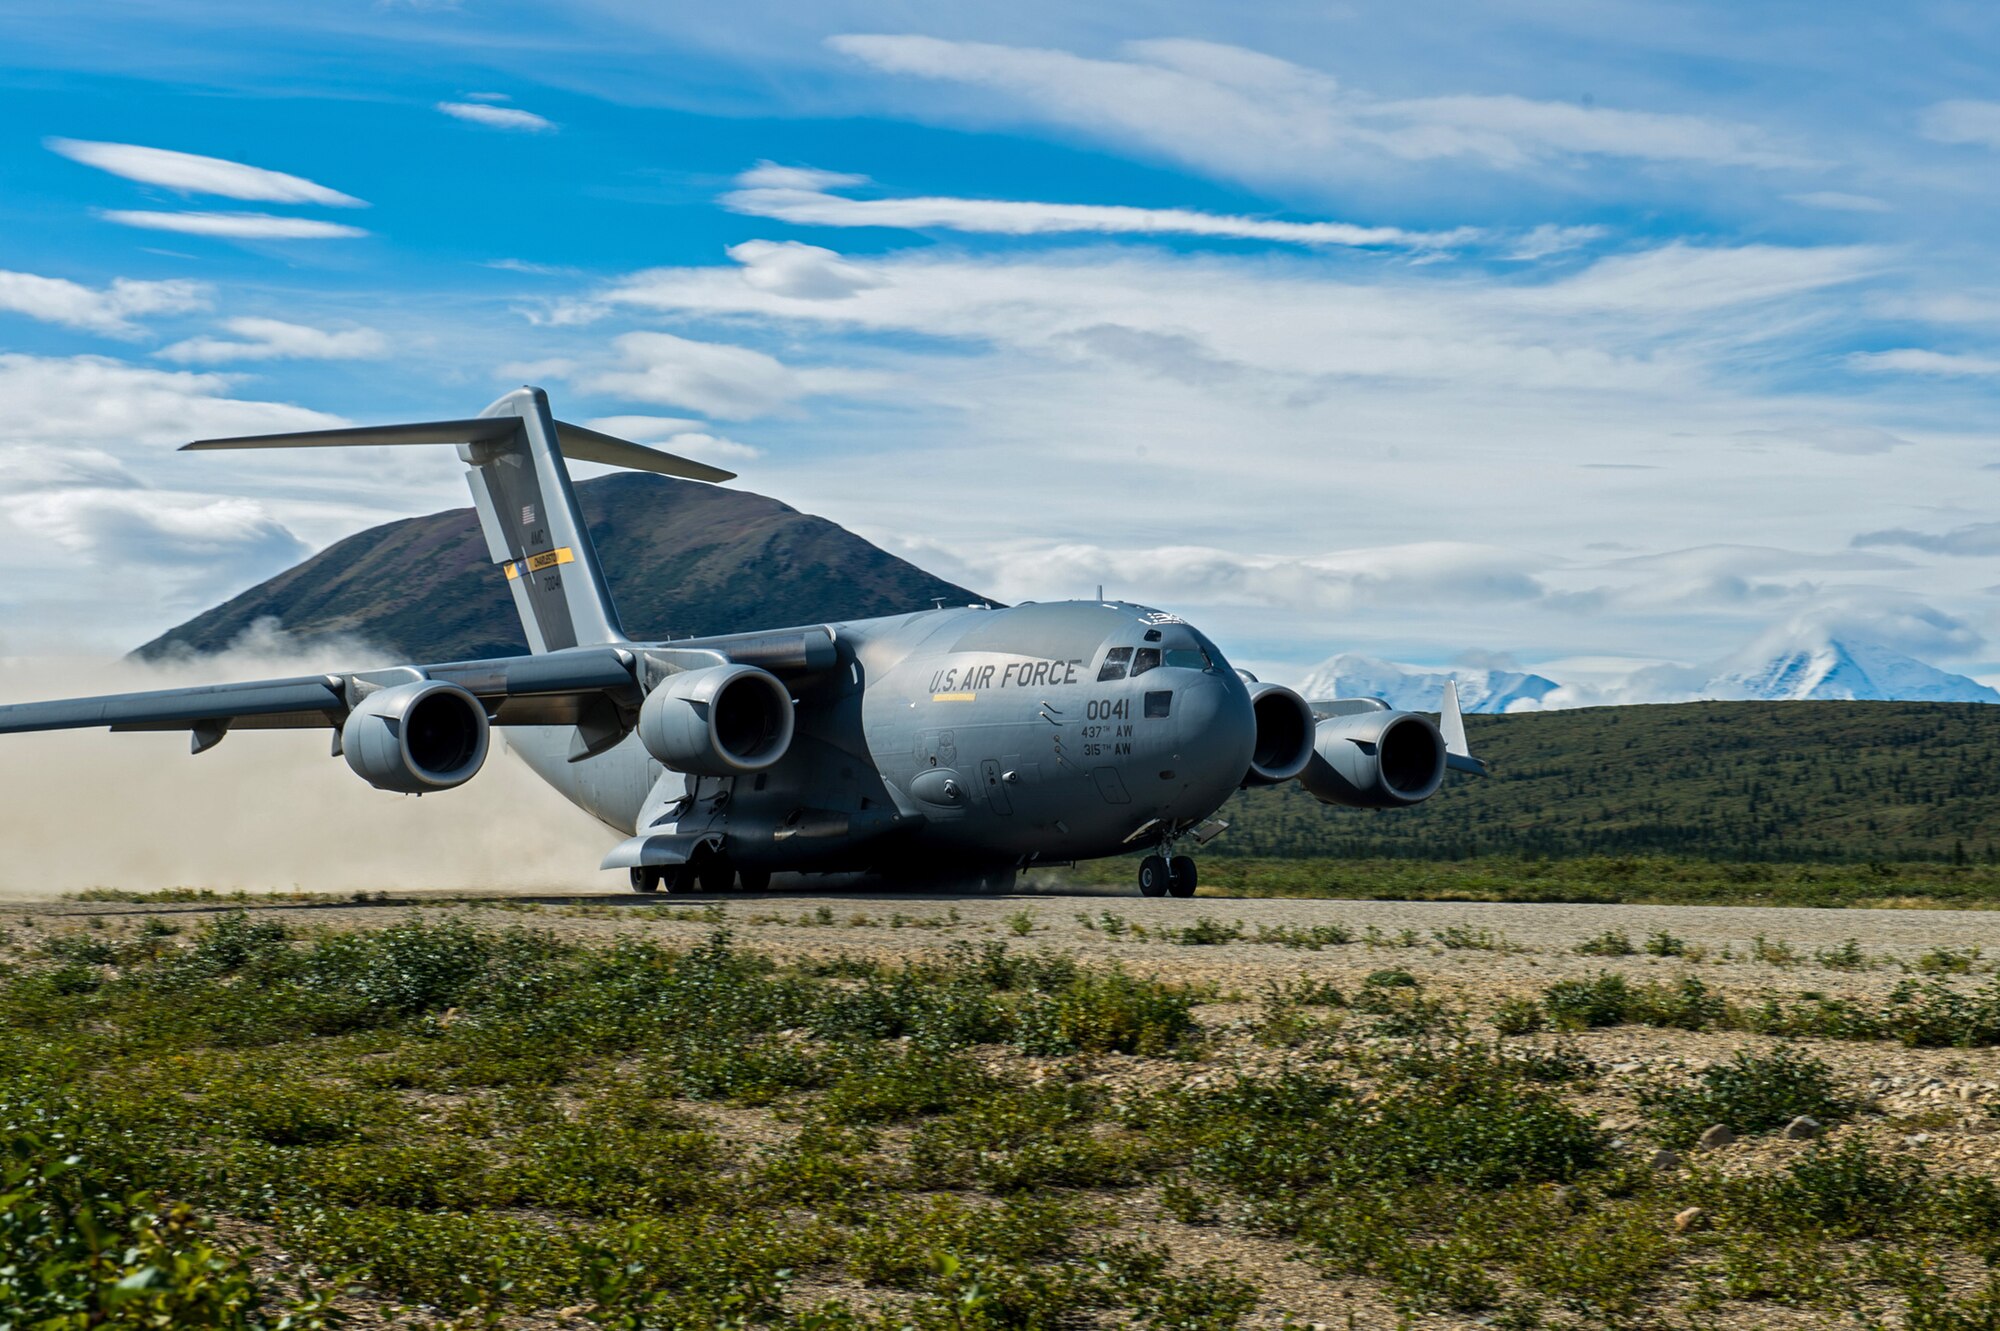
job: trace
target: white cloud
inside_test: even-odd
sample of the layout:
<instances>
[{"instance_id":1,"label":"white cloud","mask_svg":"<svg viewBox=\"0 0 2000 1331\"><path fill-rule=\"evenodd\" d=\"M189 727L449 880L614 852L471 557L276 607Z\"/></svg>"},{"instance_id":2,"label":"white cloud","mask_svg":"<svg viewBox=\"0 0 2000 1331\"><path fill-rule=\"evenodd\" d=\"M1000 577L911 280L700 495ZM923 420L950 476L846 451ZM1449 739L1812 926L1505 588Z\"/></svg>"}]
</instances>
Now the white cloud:
<instances>
[{"instance_id":1,"label":"white cloud","mask_svg":"<svg viewBox=\"0 0 2000 1331\"><path fill-rule=\"evenodd\" d=\"M99 356L46 357L0 352L0 399L9 409L0 415L0 443L65 448L100 445L113 450L181 443L194 438L331 428L349 423L337 416L280 403L228 397L233 381L226 375L154 369Z\"/></svg>"},{"instance_id":2,"label":"white cloud","mask_svg":"<svg viewBox=\"0 0 2000 1331\"><path fill-rule=\"evenodd\" d=\"M1183 365L1249 367L1266 376L1248 384L1252 392L1324 394L1333 380L1372 376L1511 386L1663 390L1682 385L1718 352L1797 330L1801 297L1871 275L1883 259L1867 248L1701 247L1676 244L1601 260L1552 280L1436 279L1400 269L1357 273L1269 255L1250 259L1095 250L976 259L921 251L873 259L784 250L798 262L838 263L840 299L809 298L783 282L745 280L772 252L738 247L744 269L686 268L638 272L554 314L552 322L587 321L618 305L709 318L757 316L848 328L909 332L1063 355L1168 352Z\"/></svg>"},{"instance_id":3,"label":"white cloud","mask_svg":"<svg viewBox=\"0 0 2000 1331\"><path fill-rule=\"evenodd\" d=\"M176 213L121 210L108 210L99 214L106 220L125 226L195 235L243 239L329 239L361 237L369 234L361 228L313 219L249 213L184 212Z\"/></svg>"},{"instance_id":4,"label":"white cloud","mask_svg":"<svg viewBox=\"0 0 2000 1331\"><path fill-rule=\"evenodd\" d=\"M822 193L841 188L869 184L868 176L828 171L810 167L785 166L767 160L738 175L735 182L739 188L801 191Z\"/></svg>"},{"instance_id":5,"label":"white cloud","mask_svg":"<svg viewBox=\"0 0 2000 1331\"><path fill-rule=\"evenodd\" d=\"M1288 222L1179 209L945 197L853 199L805 186L749 183L776 174L833 175L829 173L796 172L767 163L739 178L738 188L722 196L722 203L733 211L802 225L956 230L964 232L1015 235L1094 233L1144 235L1178 235L1261 240L1310 246L1430 249L1467 244L1483 235L1475 228L1460 228L1444 232L1415 232L1393 227L1369 227L1337 222ZM866 177L834 177L844 184L862 184Z\"/></svg>"},{"instance_id":6,"label":"white cloud","mask_svg":"<svg viewBox=\"0 0 2000 1331\"><path fill-rule=\"evenodd\" d=\"M1603 237L1607 228L1595 225L1571 225L1542 224L1537 226L1509 246L1502 257L1515 261L1531 261L1576 248Z\"/></svg>"},{"instance_id":7,"label":"white cloud","mask_svg":"<svg viewBox=\"0 0 2000 1331\"><path fill-rule=\"evenodd\" d=\"M654 443L678 434L704 430L706 423L694 418L647 415L616 415L594 418L585 422L588 427L603 433L641 443Z\"/></svg>"},{"instance_id":8,"label":"white cloud","mask_svg":"<svg viewBox=\"0 0 2000 1331\"><path fill-rule=\"evenodd\" d=\"M198 282L182 280L146 281L119 277L103 288L92 288L64 279L0 270L0 310L22 314L34 319L115 337L132 337L141 331L131 319L145 315L182 313L208 307L209 288Z\"/></svg>"},{"instance_id":9,"label":"white cloud","mask_svg":"<svg viewBox=\"0 0 2000 1331\"><path fill-rule=\"evenodd\" d=\"M1830 191L1813 191L1789 194L1786 198L1803 206L1832 211L1875 213L1885 213L1893 210L1890 204L1875 197L1846 192Z\"/></svg>"},{"instance_id":10,"label":"white cloud","mask_svg":"<svg viewBox=\"0 0 2000 1331\"><path fill-rule=\"evenodd\" d=\"M269 318L243 317L226 320L222 327L240 341L203 337L172 344L154 353L161 358L181 363L216 363L246 360L294 359L374 359L388 354L389 340L377 330L364 327L342 330L325 330Z\"/></svg>"},{"instance_id":11,"label":"white cloud","mask_svg":"<svg viewBox=\"0 0 2000 1331\"><path fill-rule=\"evenodd\" d=\"M120 177L189 194L206 194L248 201L314 204L347 207L367 207L364 201L302 177L223 159L131 144L51 138L44 145L61 155Z\"/></svg>"},{"instance_id":12,"label":"white cloud","mask_svg":"<svg viewBox=\"0 0 2000 1331\"><path fill-rule=\"evenodd\" d=\"M1205 546L1111 547L1081 543L1038 546L1019 544L983 551L971 561L959 562L948 547L917 548L921 563L954 567L952 573L1005 600L1035 599L1102 584L1123 598L1158 602L1251 604L1310 614L1334 614L1417 601L1433 605L1517 604L1538 600L1548 592L1535 573L1546 562L1514 551L1463 542L1438 541L1299 556L1248 554Z\"/></svg>"},{"instance_id":13,"label":"white cloud","mask_svg":"<svg viewBox=\"0 0 2000 1331\"><path fill-rule=\"evenodd\" d=\"M79 488L46 491L6 500L7 511L17 525L75 555L99 564L210 570L221 565L231 583L241 579L244 569L278 571L305 557L311 550L255 500L230 496L208 496L135 489L97 490Z\"/></svg>"},{"instance_id":14,"label":"white cloud","mask_svg":"<svg viewBox=\"0 0 2000 1331\"><path fill-rule=\"evenodd\" d=\"M663 332L633 332L612 340L622 367L586 376L583 384L591 390L664 405L686 407L720 419L740 419L778 412L811 395L848 391L865 385L862 378L838 369L795 369L764 353L745 347L692 340Z\"/></svg>"},{"instance_id":15,"label":"white cloud","mask_svg":"<svg viewBox=\"0 0 2000 1331\"><path fill-rule=\"evenodd\" d=\"M829 249L790 241L752 240L728 248L727 254L742 266L742 280L752 288L775 295L815 300L840 299L881 283L881 279Z\"/></svg>"},{"instance_id":16,"label":"white cloud","mask_svg":"<svg viewBox=\"0 0 2000 1331\"><path fill-rule=\"evenodd\" d=\"M1850 544L1857 548L1896 546L1937 554L1986 558L2000 555L2000 523L1989 522L1965 525L1939 534L1929 534L1906 529L1888 529L1858 534Z\"/></svg>"},{"instance_id":17,"label":"white cloud","mask_svg":"<svg viewBox=\"0 0 2000 1331\"><path fill-rule=\"evenodd\" d=\"M1871 353L1856 353L1848 357L1848 362L1857 368L1872 372L1917 374L1950 377L1982 377L2000 375L2000 357L1938 352L1925 349L1905 348Z\"/></svg>"},{"instance_id":18,"label":"white cloud","mask_svg":"<svg viewBox=\"0 0 2000 1331\"><path fill-rule=\"evenodd\" d=\"M1584 155L1745 166L1797 166L1802 159L1777 147L1758 129L1705 117L1620 110L1507 96L1466 95L1390 100L1342 87L1328 74L1240 47L1183 39L1130 42L1116 59L1091 59L1064 51L945 40L923 36L851 34L829 38L830 47L886 72L985 88L1000 95L1014 115L1105 137L1228 178L1325 185L1329 168L1362 156L1404 161L1456 160L1512 170Z\"/></svg>"},{"instance_id":19,"label":"white cloud","mask_svg":"<svg viewBox=\"0 0 2000 1331\"><path fill-rule=\"evenodd\" d=\"M1909 446L1910 440L1879 428L1862 425L1830 423L1825 425L1739 431L1736 436L1750 443L1773 442L1800 444L1829 454L1868 455L1885 453L1895 448Z\"/></svg>"},{"instance_id":20,"label":"white cloud","mask_svg":"<svg viewBox=\"0 0 2000 1331\"><path fill-rule=\"evenodd\" d=\"M2000 102L1956 99L1938 103L1927 109L1920 121L1920 128L1926 137L1939 142L1979 146L2000 149Z\"/></svg>"},{"instance_id":21,"label":"white cloud","mask_svg":"<svg viewBox=\"0 0 2000 1331\"><path fill-rule=\"evenodd\" d=\"M536 133L550 131L556 128L553 122L539 115L518 108L498 106L482 102L439 102L436 109L453 118L493 128Z\"/></svg>"}]
</instances>

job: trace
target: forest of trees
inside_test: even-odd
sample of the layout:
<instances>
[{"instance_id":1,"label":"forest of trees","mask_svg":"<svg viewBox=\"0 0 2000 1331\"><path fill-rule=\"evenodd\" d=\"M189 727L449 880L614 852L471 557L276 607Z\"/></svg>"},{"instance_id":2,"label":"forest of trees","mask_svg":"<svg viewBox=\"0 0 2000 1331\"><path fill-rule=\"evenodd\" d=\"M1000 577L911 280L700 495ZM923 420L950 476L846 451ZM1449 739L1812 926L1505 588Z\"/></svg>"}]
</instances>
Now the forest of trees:
<instances>
[{"instance_id":1,"label":"forest of trees","mask_svg":"<svg viewBox=\"0 0 2000 1331\"><path fill-rule=\"evenodd\" d=\"M1240 793L1221 814L1233 825L1205 854L1273 858L1414 858L1453 860L1500 855L1550 856L1657 854L1734 861L1799 862L1927 861L1989 864L2000 860L2000 707L1980 704L1800 702L1715 702L1468 717L1470 746L1494 767L1486 780L1452 774L1437 797L1417 808L1378 812L1322 807L1295 784Z\"/></svg>"}]
</instances>

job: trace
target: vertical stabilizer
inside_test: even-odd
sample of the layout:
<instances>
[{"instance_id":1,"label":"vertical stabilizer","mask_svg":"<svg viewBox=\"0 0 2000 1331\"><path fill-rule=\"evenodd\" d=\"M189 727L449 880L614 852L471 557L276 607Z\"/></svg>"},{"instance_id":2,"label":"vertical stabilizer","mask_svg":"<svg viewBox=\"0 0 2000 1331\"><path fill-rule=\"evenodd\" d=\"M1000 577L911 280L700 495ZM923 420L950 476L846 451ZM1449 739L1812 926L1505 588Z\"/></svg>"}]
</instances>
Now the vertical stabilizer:
<instances>
[{"instance_id":1,"label":"vertical stabilizer","mask_svg":"<svg viewBox=\"0 0 2000 1331\"><path fill-rule=\"evenodd\" d=\"M595 550L577 505L564 454L590 462L706 482L733 480L734 473L554 419L545 392L526 386L494 402L478 418L383 425L194 441L183 448L194 451L454 444L469 469L468 480L491 559L508 582L531 649L538 654L580 645L599 645L626 641Z\"/></svg>"},{"instance_id":2,"label":"vertical stabilizer","mask_svg":"<svg viewBox=\"0 0 2000 1331\"><path fill-rule=\"evenodd\" d=\"M538 654L574 646L622 642L625 637L596 553L579 511L546 394L538 388L522 388L504 396L481 413L481 418L518 418L521 428L496 438L459 444L459 455L468 465L467 477L490 556L507 580L532 651Z\"/></svg>"}]
</instances>

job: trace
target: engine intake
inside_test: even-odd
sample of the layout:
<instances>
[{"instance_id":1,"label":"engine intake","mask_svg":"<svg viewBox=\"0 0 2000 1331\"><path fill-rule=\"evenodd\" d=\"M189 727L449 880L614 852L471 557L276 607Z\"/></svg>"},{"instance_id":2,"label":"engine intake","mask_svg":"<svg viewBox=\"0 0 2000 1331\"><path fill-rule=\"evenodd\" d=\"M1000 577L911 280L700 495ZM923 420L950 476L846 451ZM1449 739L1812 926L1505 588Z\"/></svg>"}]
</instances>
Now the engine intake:
<instances>
[{"instance_id":1,"label":"engine intake","mask_svg":"<svg viewBox=\"0 0 2000 1331\"><path fill-rule=\"evenodd\" d=\"M732 776L764 770L779 761L788 749L795 727L794 707L788 690L774 674L752 666L735 664L688 671L668 677L645 698L637 727L643 747L659 762L679 772L712 776Z\"/></svg>"},{"instance_id":2,"label":"engine intake","mask_svg":"<svg viewBox=\"0 0 2000 1331\"><path fill-rule=\"evenodd\" d=\"M454 684L438 681L420 681L381 689L366 696L350 713L341 730L342 751L351 770L378 789L415 794L461 786L479 771L488 753L491 731L484 706L469 692Z\"/></svg>"},{"instance_id":3,"label":"engine intake","mask_svg":"<svg viewBox=\"0 0 2000 1331\"><path fill-rule=\"evenodd\" d=\"M1243 784L1254 786L1278 784L1301 776L1314 756L1315 719L1310 706L1300 694L1284 686L1260 683L1248 684L1257 732L1250 767Z\"/></svg>"},{"instance_id":4,"label":"engine intake","mask_svg":"<svg viewBox=\"0 0 2000 1331\"><path fill-rule=\"evenodd\" d=\"M1312 756L1299 780L1320 802L1363 808L1395 808L1419 803L1437 792L1446 769L1446 745L1436 725L1427 716L1399 711L1374 711L1353 715L1332 716L1319 721Z\"/></svg>"}]
</instances>

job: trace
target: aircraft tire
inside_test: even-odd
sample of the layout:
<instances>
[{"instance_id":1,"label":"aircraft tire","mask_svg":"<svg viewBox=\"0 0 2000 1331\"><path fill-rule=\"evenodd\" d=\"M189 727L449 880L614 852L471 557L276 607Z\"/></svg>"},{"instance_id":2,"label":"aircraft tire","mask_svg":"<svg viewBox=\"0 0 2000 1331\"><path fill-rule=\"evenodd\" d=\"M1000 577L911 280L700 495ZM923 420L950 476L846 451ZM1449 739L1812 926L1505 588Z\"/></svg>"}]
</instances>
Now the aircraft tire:
<instances>
[{"instance_id":1,"label":"aircraft tire","mask_svg":"<svg viewBox=\"0 0 2000 1331\"><path fill-rule=\"evenodd\" d=\"M768 890L772 875L769 869L740 869L737 874L740 890L747 892L763 892Z\"/></svg>"},{"instance_id":2,"label":"aircraft tire","mask_svg":"<svg viewBox=\"0 0 2000 1331\"><path fill-rule=\"evenodd\" d=\"M629 872L630 885L634 892L647 894L656 893L660 889L664 875L660 868L653 866L633 866Z\"/></svg>"},{"instance_id":3,"label":"aircraft tire","mask_svg":"<svg viewBox=\"0 0 2000 1331\"><path fill-rule=\"evenodd\" d=\"M713 894L729 892L734 885L735 874L726 857L720 853L712 851L698 858L696 870L700 888L704 893Z\"/></svg>"},{"instance_id":4,"label":"aircraft tire","mask_svg":"<svg viewBox=\"0 0 2000 1331\"><path fill-rule=\"evenodd\" d=\"M689 893L695 890L698 884L699 865L689 862L673 867L669 883L669 890L674 893L681 894Z\"/></svg>"},{"instance_id":5,"label":"aircraft tire","mask_svg":"<svg viewBox=\"0 0 2000 1331\"><path fill-rule=\"evenodd\" d=\"M1138 875L1138 884L1140 895L1148 897L1161 897L1167 895L1169 888L1168 866L1163 856L1149 855L1141 860Z\"/></svg>"},{"instance_id":6,"label":"aircraft tire","mask_svg":"<svg viewBox=\"0 0 2000 1331\"><path fill-rule=\"evenodd\" d=\"M1195 860L1188 857L1175 857L1168 864L1168 895L1178 898L1190 898L1195 895L1197 884L1197 869Z\"/></svg>"}]
</instances>

